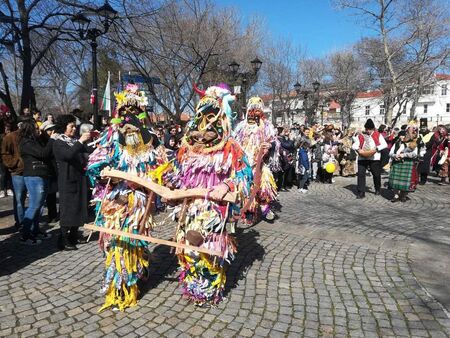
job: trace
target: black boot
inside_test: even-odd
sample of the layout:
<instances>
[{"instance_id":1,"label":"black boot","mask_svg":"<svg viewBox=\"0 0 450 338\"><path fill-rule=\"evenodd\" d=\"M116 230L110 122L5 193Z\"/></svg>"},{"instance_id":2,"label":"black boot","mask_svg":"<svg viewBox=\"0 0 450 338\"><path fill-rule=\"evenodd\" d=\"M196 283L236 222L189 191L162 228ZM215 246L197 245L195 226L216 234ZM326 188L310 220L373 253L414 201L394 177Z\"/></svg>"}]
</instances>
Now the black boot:
<instances>
[{"instance_id":1,"label":"black boot","mask_svg":"<svg viewBox=\"0 0 450 338\"><path fill-rule=\"evenodd\" d=\"M69 228L65 227L61 227L60 229L60 233L58 237L57 244L57 248L60 250L77 250L77 248L74 243L71 242L69 237L68 234Z\"/></svg>"},{"instance_id":2,"label":"black boot","mask_svg":"<svg viewBox=\"0 0 450 338\"><path fill-rule=\"evenodd\" d=\"M62 227L61 229L60 227L60 231L57 240L57 249L60 250L64 250L65 246L65 232Z\"/></svg>"}]
</instances>

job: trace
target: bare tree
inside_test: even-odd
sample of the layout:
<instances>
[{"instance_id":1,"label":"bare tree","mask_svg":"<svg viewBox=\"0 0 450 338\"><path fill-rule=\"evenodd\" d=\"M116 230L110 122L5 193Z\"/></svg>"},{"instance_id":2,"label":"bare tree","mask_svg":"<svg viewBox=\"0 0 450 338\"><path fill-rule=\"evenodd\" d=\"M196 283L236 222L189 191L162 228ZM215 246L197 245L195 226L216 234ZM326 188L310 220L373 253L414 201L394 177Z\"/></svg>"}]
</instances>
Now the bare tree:
<instances>
[{"instance_id":1,"label":"bare tree","mask_svg":"<svg viewBox=\"0 0 450 338\"><path fill-rule=\"evenodd\" d=\"M287 123L294 108L294 103L293 99L295 95L293 91L293 86L297 78L296 64L300 57L301 53L300 49L294 46L290 40L281 39L269 42L264 48L263 55L264 59L262 76L265 89L271 93L272 118L274 123L276 123L276 117L282 113L282 123Z\"/></svg>"},{"instance_id":2,"label":"bare tree","mask_svg":"<svg viewBox=\"0 0 450 338\"><path fill-rule=\"evenodd\" d=\"M240 50L240 46L250 49L256 50L256 36L252 35L253 29L243 29L236 12L232 10L222 9L218 11L217 7L210 2L197 0L193 1L175 1L166 5L154 15L132 21L129 27L122 27L118 30L116 38L120 40L120 50L131 71L137 72L149 78L157 76L160 80L160 86L154 86L151 82L147 83L152 98L171 118L178 120L183 112L192 110L195 93L193 89L193 83L207 85L218 82L224 78L216 71L225 64L234 56L233 50ZM236 53L237 55L246 53Z\"/></svg>"},{"instance_id":3,"label":"bare tree","mask_svg":"<svg viewBox=\"0 0 450 338\"><path fill-rule=\"evenodd\" d=\"M328 97L338 103L341 107L341 120L343 126L349 126L352 121L352 105L358 93L366 89L370 83L370 78L357 54L352 50L349 50L330 54L327 58L328 61L327 70L329 82L325 90Z\"/></svg>"},{"instance_id":4,"label":"bare tree","mask_svg":"<svg viewBox=\"0 0 450 338\"><path fill-rule=\"evenodd\" d=\"M308 57L310 58L303 58L298 60L299 79L303 86L307 87L311 87L312 83L315 82L324 83L327 75L327 62L326 58L314 58Z\"/></svg>"},{"instance_id":5,"label":"bare tree","mask_svg":"<svg viewBox=\"0 0 450 338\"><path fill-rule=\"evenodd\" d=\"M448 36L449 28L449 13L445 1L433 0L340 0L336 2L343 8L350 9L363 16L368 24L377 34L376 38L364 39L360 45L361 55L365 57L370 68L375 76L375 82L383 91L386 110L385 120L387 124L394 124L400 115L405 111L407 103L412 100L417 102L422 85L430 81L435 70L448 64L449 54ZM412 116L416 115L413 108Z\"/></svg>"},{"instance_id":6,"label":"bare tree","mask_svg":"<svg viewBox=\"0 0 450 338\"><path fill-rule=\"evenodd\" d=\"M0 10L4 15L10 19L0 21L0 44L10 46L10 51L16 54L20 60L21 68L21 97L20 110L35 105L32 83L33 72L44 57L50 48L59 38L61 34L61 29L68 19L68 12L67 8L56 1L48 0L22 1L5 0L0 3ZM15 114L15 110L8 90L9 85L3 76L3 89L0 93L0 97L9 107L11 111Z\"/></svg>"},{"instance_id":7,"label":"bare tree","mask_svg":"<svg viewBox=\"0 0 450 338\"><path fill-rule=\"evenodd\" d=\"M0 85L0 99L4 101L14 114L17 107L13 103L11 90L12 86L20 84L20 111L27 107L36 107L34 85L38 89L43 89L39 74L34 73L45 59L49 60L49 54L55 45L68 40L77 40L73 26L70 21L74 14L81 10L87 10L94 13L97 7L103 4L103 0L84 1L66 0L35 0L31 1L15 0L2 0L0 4L0 51L3 55L8 54L8 59L12 54L16 63L15 76L8 79L6 67L3 63L4 57L0 63L0 74L2 83ZM113 0L111 2L121 14L120 22L128 21L153 14L156 10L156 6L147 11L138 5L145 4L146 8L151 8L150 3L158 1L130 0ZM131 4L135 6L135 10L132 14L127 11ZM79 58L76 62L81 63ZM66 95L61 91L62 96Z\"/></svg>"}]
</instances>

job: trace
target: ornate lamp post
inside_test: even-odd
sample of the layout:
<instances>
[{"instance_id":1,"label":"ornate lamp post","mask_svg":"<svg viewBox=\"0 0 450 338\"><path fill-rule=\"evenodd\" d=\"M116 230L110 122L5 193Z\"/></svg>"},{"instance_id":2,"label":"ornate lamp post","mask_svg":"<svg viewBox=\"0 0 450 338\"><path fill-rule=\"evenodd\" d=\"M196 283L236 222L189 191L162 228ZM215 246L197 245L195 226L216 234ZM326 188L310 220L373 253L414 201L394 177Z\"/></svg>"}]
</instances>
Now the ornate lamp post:
<instances>
[{"instance_id":1,"label":"ornate lamp post","mask_svg":"<svg viewBox=\"0 0 450 338\"><path fill-rule=\"evenodd\" d=\"M303 109L305 113L307 123L312 122L308 120L316 115L316 111L319 103L319 94L320 82L316 81L312 83L313 90L312 92L307 90L306 89L302 90L302 86L298 81L294 84L294 88L298 97L303 96ZM313 100L311 105L310 97L312 96ZM323 123L323 115L322 117L322 125Z\"/></svg>"},{"instance_id":2,"label":"ornate lamp post","mask_svg":"<svg viewBox=\"0 0 450 338\"><path fill-rule=\"evenodd\" d=\"M319 105L321 117L321 124L323 127L324 119L324 109L326 106L326 105L322 103Z\"/></svg>"},{"instance_id":3,"label":"ornate lamp post","mask_svg":"<svg viewBox=\"0 0 450 338\"><path fill-rule=\"evenodd\" d=\"M72 20L81 40L89 41L92 49L92 74L93 86L92 90L93 98L93 105L94 127L99 130L100 126L100 117L98 113L98 89L97 66L97 38L107 33L109 29L116 17L117 13L109 4L106 0L102 6L94 10L80 12L73 17Z\"/></svg>"},{"instance_id":4,"label":"ornate lamp post","mask_svg":"<svg viewBox=\"0 0 450 338\"><path fill-rule=\"evenodd\" d=\"M314 98L313 105L312 109L315 117L319 102L319 93L320 83L317 81L316 81L312 83L314 94L313 92ZM323 113L322 111L321 118L321 125L323 125Z\"/></svg>"},{"instance_id":5,"label":"ornate lamp post","mask_svg":"<svg viewBox=\"0 0 450 338\"><path fill-rule=\"evenodd\" d=\"M233 84L241 84L241 93L242 93L240 106L242 111L245 112L246 98L248 89L257 82L258 78L258 73L262 65L262 61L256 58L250 62L252 67L252 71L248 72L239 72L240 65L235 61L233 61L228 65L232 80Z\"/></svg>"}]
</instances>

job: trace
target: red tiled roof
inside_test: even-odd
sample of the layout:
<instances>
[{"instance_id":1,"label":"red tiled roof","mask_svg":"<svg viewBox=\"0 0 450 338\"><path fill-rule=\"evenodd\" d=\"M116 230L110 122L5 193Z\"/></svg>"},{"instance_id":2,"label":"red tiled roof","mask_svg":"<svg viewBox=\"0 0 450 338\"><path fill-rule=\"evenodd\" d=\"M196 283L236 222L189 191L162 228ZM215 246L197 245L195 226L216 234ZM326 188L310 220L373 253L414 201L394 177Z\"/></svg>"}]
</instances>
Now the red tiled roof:
<instances>
[{"instance_id":1,"label":"red tiled roof","mask_svg":"<svg viewBox=\"0 0 450 338\"><path fill-rule=\"evenodd\" d=\"M334 109L339 109L341 107L336 101L332 100L329 104L328 108L331 110Z\"/></svg>"},{"instance_id":2,"label":"red tiled roof","mask_svg":"<svg viewBox=\"0 0 450 338\"><path fill-rule=\"evenodd\" d=\"M381 97L383 94L384 93L380 90L373 90L375 91L362 92L358 93L356 97L359 98L370 98Z\"/></svg>"},{"instance_id":3,"label":"red tiled roof","mask_svg":"<svg viewBox=\"0 0 450 338\"><path fill-rule=\"evenodd\" d=\"M438 80L450 80L450 74L444 74L440 73L442 74L435 74L435 78Z\"/></svg>"},{"instance_id":4,"label":"red tiled roof","mask_svg":"<svg viewBox=\"0 0 450 338\"><path fill-rule=\"evenodd\" d=\"M272 100L272 94L268 94L264 95L261 95L261 98L264 102Z\"/></svg>"}]
</instances>

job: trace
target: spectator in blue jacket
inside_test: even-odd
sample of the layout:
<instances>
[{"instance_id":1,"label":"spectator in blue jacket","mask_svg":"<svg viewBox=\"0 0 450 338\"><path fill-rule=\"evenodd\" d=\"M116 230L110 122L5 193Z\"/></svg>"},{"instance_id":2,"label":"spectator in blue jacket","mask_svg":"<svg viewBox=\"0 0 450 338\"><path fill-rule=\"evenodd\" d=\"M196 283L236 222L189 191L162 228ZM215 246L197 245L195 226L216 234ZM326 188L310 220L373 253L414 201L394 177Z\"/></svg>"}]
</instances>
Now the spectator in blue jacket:
<instances>
[{"instance_id":1,"label":"spectator in blue jacket","mask_svg":"<svg viewBox=\"0 0 450 338\"><path fill-rule=\"evenodd\" d=\"M309 178L310 167L309 154L309 143L306 139L302 139L299 144L296 169L297 174L298 188L300 192L305 193L307 192L307 182Z\"/></svg>"}]
</instances>

